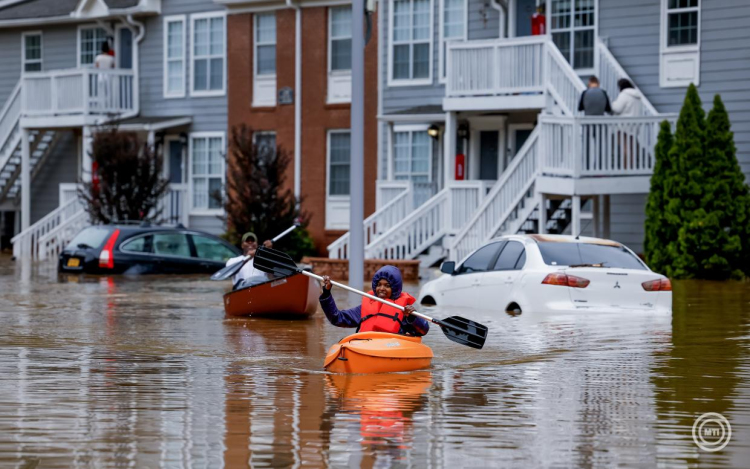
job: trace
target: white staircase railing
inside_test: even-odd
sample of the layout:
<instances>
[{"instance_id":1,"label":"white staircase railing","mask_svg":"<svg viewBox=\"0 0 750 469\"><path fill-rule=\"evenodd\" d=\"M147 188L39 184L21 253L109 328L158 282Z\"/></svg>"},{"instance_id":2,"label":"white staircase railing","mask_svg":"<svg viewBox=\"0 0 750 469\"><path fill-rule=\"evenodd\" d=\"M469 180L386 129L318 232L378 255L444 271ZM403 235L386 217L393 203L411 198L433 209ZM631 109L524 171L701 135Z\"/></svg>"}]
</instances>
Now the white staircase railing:
<instances>
[{"instance_id":1,"label":"white staircase railing","mask_svg":"<svg viewBox=\"0 0 750 469\"><path fill-rule=\"evenodd\" d=\"M84 212L83 205L78 198L74 198L51 212L27 229L15 236L11 241L13 245L13 253L16 258L27 257L34 259L44 259L50 256L48 248L51 244L57 246L73 239L61 240L54 239L54 234L66 234L62 229L71 223Z\"/></svg>"},{"instance_id":2,"label":"white staircase railing","mask_svg":"<svg viewBox=\"0 0 750 469\"><path fill-rule=\"evenodd\" d=\"M598 77L600 82L600 86L606 91L612 102L616 99L619 93L617 83L619 79L624 78L628 79L637 89L637 85L617 61L601 38L597 38L597 50L599 67L598 68ZM658 113L652 104L642 92L643 112L645 116L656 116Z\"/></svg>"},{"instance_id":3,"label":"white staircase railing","mask_svg":"<svg viewBox=\"0 0 750 469\"><path fill-rule=\"evenodd\" d=\"M540 133L540 126L536 127L497 183L455 237L449 253L450 259L457 261L461 260L497 232L516 211L519 204L523 200L535 181L538 171L538 160Z\"/></svg>"},{"instance_id":4,"label":"white staircase railing","mask_svg":"<svg viewBox=\"0 0 750 469\"><path fill-rule=\"evenodd\" d=\"M547 84L547 89L550 94L567 115L574 115L576 114L581 93L587 88L581 79L561 53L555 44L551 40L547 40L546 46Z\"/></svg>"},{"instance_id":5,"label":"white staircase railing","mask_svg":"<svg viewBox=\"0 0 750 469\"><path fill-rule=\"evenodd\" d=\"M40 237L37 243L38 249L38 260L44 260L58 256L66 246L82 229L90 224L90 220L88 214L85 210L80 210L65 220L65 222L59 225L51 231Z\"/></svg>"},{"instance_id":6,"label":"white staircase railing","mask_svg":"<svg viewBox=\"0 0 750 469\"><path fill-rule=\"evenodd\" d=\"M18 126L21 110L21 82L19 81L0 111L0 169L2 169L10 158L20 142L21 136Z\"/></svg>"}]
</instances>

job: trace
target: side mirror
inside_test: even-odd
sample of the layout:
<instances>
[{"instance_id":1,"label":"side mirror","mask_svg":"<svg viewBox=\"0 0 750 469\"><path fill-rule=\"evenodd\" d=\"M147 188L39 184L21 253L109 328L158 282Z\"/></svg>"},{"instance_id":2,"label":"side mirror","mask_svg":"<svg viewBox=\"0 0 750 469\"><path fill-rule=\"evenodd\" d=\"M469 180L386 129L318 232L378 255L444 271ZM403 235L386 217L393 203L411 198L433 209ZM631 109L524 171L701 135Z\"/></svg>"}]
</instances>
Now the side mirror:
<instances>
[{"instance_id":1,"label":"side mirror","mask_svg":"<svg viewBox=\"0 0 750 469\"><path fill-rule=\"evenodd\" d=\"M447 261L442 263L441 268L440 267L441 272L451 275L453 275L453 274L455 270L455 262L453 261Z\"/></svg>"}]
</instances>

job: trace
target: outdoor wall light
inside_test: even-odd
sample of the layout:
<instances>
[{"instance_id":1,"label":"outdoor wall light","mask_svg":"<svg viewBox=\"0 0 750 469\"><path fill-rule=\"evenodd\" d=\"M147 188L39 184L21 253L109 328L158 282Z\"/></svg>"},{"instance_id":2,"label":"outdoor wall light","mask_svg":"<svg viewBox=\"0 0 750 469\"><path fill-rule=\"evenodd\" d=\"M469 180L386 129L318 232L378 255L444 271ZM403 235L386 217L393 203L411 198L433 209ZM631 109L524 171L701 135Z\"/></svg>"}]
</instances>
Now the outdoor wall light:
<instances>
[{"instance_id":1,"label":"outdoor wall light","mask_svg":"<svg viewBox=\"0 0 750 469\"><path fill-rule=\"evenodd\" d=\"M457 134L458 138L463 139L468 139L469 135L469 128L467 124L463 123L458 126L457 130Z\"/></svg>"},{"instance_id":2,"label":"outdoor wall light","mask_svg":"<svg viewBox=\"0 0 750 469\"><path fill-rule=\"evenodd\" d=\"M432 124L427 130L428 135L435 139L439 138L440 131L438 126L434 124Z\"/></svg>"}]
</instances>

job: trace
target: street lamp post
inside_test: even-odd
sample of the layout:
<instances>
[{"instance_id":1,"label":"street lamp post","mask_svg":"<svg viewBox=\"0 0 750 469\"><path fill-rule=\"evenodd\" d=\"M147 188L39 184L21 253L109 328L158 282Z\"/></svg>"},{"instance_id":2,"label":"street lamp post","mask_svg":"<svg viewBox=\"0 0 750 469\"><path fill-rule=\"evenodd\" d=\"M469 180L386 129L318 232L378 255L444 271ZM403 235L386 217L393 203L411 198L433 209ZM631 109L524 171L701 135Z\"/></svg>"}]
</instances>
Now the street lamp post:
<instances>
[{"instance_id":1,"label":"street lamp post","mask_svg":"<svg viewBox=\"0 0 750 469\"><path fill-rule=\"evenodd\" d=\"M364 30L363 26L365 10L364 5L364 0L353 0L352 9L352 62L351 121L350 125L351 139L350 190L350 220L349 261L349 285L355 288L361 287L364 281L364 159Z\"/></svg>"}]
</instances>

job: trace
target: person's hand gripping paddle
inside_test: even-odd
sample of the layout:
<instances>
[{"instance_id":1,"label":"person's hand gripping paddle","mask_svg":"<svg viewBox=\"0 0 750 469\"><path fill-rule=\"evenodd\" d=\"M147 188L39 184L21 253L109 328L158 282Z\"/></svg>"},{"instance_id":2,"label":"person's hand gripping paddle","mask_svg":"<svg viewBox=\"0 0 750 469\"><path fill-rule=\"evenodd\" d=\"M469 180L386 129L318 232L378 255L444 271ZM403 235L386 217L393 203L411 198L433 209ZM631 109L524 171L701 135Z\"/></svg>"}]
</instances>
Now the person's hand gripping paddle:
<instances>
[{"instance_id":1,"label":"person's hand gripping paddle","mask_svg":"<svg viewBox=\"0 0 750 469\"><path fill-rule=\"evenodd\" d=\"M254 257L249 257L243 261L235 263L216 272L209 278L212 280L225 280L230 278L239 272L245 264ZM295 220L295 224L271 240L274 243L300 226L300 222Z\"/></svg>"},{"instance_id":2,"label":"person's hand gripping paddle","mask_svg":"<svg viewBox=\"0 0 750 469\"><path fill-rule=\"evenodd\" d=\"M486 326L458 316L454 316L444 319L435 319L415 311L410 313L425 320L440 326L443 332L449 340L477 349L481 349L486 341L488 330ZM274 274L278 276L287 276L297 273L322 281L323 277L298 268L292 258L284 252L260 246L255 254L254 267L262 272ZM345 285L332 281L331 284L357 294L402 310L403 312L403 307Z\"/></svg>"}]
</instances>

